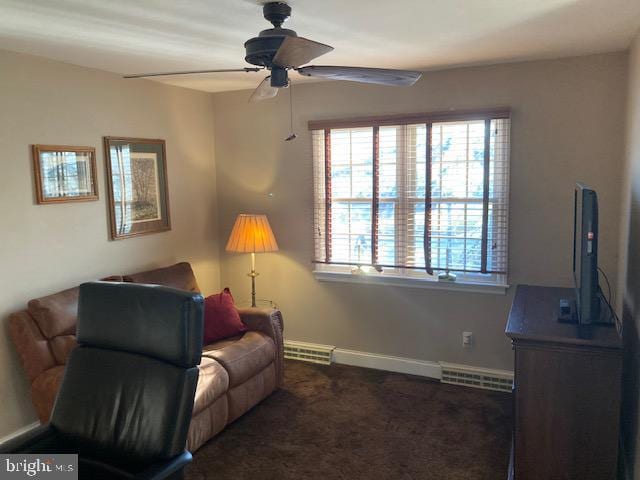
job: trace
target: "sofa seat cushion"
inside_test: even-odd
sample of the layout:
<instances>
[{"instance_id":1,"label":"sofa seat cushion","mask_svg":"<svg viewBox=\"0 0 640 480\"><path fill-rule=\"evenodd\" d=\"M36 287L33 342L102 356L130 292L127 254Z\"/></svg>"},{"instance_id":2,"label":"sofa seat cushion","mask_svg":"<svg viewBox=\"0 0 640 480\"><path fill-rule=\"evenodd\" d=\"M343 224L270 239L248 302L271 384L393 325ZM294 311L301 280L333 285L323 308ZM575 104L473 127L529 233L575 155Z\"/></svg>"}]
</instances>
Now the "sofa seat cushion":
<instances>
[{"instance_id":1,"label":"sofa seat cushion","mask_svg":"<svg viewBox=\"0 0 640 480\"><path fill-rule=\"evenodd\" d=\"M216 400L227 392L229 385L229 376L225 369L214 359L203 356L199 367L199 375L195 395L193 411L194 416L213 404Z\"/></svg>"},{"instance_id":2,"label":"sofa seat cushion","mask_svg":"<svg viewBox=\"0 0 640 480\"><path fill-rule=\"evenodd\" d=\"M205 355L208 351L219 350L226 347L226 346L231 345L240 340L241 340L244 334L240 334L235 336L216 341L203 346L203 355Z\"/></svg>"},{"instance_id":3,"label":"sofa seat cushion","mask_svg":"<svg viewBox=\"0 0 640 480\"><path fill-rule=\"evenodd\" d=\"M199 413L193 415L191 421L188 432L186 449L193 453L211 438L224 429L228 422L228 402L227 395L223 395L212 404Z\"/></svg>"},{"instance_id":4,"label":"sofa seat cushion","mask_svg":"<svg viewBox=\"0 0 640 480\"><path fill-rule=\"evenodd\" d=\"M273 392L276 387L276 381L275 364L271 363L263 370L255 375L245 382L230 389L227 394L228 406L228 422L234 421Z\"/></svg>"},{"instance_id":5,"label":"sofa seat cushion","mask_svg":"<svg viewBox=\"0 0 640 480\"><path fill-rule=\"evenodd\" d=\"M242 335L213 343L203 347L203 357L208 357L216 360L224 367L229 375L229 389L243 383L260 372L275 360L276 350L273 340L262 332L250 331Z\"/></svg>"}]
</instances>

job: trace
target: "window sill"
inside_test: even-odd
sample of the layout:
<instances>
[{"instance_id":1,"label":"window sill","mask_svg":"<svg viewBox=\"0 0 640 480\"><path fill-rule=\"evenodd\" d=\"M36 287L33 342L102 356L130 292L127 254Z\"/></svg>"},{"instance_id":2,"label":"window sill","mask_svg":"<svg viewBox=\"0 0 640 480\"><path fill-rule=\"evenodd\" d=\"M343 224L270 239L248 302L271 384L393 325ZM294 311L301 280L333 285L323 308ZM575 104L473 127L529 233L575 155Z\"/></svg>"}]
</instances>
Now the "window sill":
<instances>
[{"instance_id":1,"label":"window sill","mask_svg":"<svg viewBox=\"0 0 640 480\"><path fill-rule=\"evenodd\" d=\"M332 272L328 271L314 270L313 273L316 279L323 282L334 282L375 285L416 288L424 288L429 289L489 294L504 295L509 287L507 284L499 284L462 281L449 282L418 278L411 278L395 276L369 275L362 275L345 272Z\"/></svg>"}]
</instances>

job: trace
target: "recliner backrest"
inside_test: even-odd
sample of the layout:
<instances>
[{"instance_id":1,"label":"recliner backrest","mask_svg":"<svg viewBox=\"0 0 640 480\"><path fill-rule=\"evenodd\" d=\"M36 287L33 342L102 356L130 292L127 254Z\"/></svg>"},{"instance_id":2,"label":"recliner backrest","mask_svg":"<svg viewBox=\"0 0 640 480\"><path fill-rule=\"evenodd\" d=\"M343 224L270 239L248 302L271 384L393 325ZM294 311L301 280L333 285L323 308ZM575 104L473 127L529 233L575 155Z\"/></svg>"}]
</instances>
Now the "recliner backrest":
<instances>
[{"instance_id":1,"label":"recliner backrest","mask_svg":"<svg viewBox=\"0 0 640 480\"><path fill-rule=\"evenodd\" d=\"M76 333L79 345L118 350L144 355L187 368L200 364L202 341L203 311L204 300L200 294L158 285L149 285L109 282L89 282L80 286L80 295L78 307L78 322Z\"/></svg>"},{"instance_id":2,"label":"recliner backrest","mask_svg":"<svg viewBox=\"0 0 640 480\"><path fill-rule=\"evenodd\" d=\"M202 346L203 300L201 295L167 287L109 282L92 282L80 286L77 335L79 346L71 353L50 423L62 433L91 447L100 455L119 455L138 460L167 459L183 451L192 410Z\"/></svg>"}]
</instances>

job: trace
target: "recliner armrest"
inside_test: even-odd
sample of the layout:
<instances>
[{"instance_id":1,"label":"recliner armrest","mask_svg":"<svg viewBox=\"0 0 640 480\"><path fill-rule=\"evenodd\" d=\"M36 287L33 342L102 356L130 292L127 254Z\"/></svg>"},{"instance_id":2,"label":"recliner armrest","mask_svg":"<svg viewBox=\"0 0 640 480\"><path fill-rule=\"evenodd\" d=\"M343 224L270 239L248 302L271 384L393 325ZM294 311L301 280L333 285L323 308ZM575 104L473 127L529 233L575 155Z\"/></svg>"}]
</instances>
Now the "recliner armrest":
<instances>
[{"instance_id":1,"label":"recliner armrest","mask_svg":"<svg viewBox=\"0 0 640 480\"><path fill-rule=\"evenodd\" d=\"M165 461L160 461L153 464L136 474L132 474L123 470L100 461L87 458L79 458L79 472L82 478L83 465L88 465L103 474L103 478L134 478L138 480L156 480L163 479L180 478L177 474L187 465L191 462L192 458L191 452L185 451L174 457ZM56 435L56 429L47 423L39 426L11 440L0 445L0 453L6 454L13 453L24 453L29 452L30 448Z\"/></svg>"},{"instance_id":2,"label":"recliner armrest","mask_svg":"<svg viewBox=\"0 0 640 480\"><path fill-rule=\"evenodd\" d=\"M55 434L54 428L49 423L41 425L10 440L0 445L0 453L8 454L9 453L19 453L29 449L32 446L46 438Z\"/></svg>"},{"instance_id":3,"label":"recliner armrest","mask_svg":"<svg viewBox=\"0 0 640 480\"><path fill-rule=\"evenodd\" d=\"M104 461L83 457L79 457L79 472L80 478L91 478L115 480L121 479L148 480L164 480L183 479L182 470L192 461L192 454L186 450L181 453L167 460L158 461L150 465L139 472L134 473L122 468L104 462Z\"/></svg>"},{"instance_id":4,"label":"recliner armrest","mask_svg":"<svg viewBox=\"0 0 640 480\"><path fill-rule=\"evenodd\" d=\"M284 379L284 354L283 333L284 327L282 315L280 310L269 308L240 308L238 311L243 322L250 330L262 332L273 340L276 347L276 357L275 362L277 387L282 386Z\"/></svg>"}]
</instances>

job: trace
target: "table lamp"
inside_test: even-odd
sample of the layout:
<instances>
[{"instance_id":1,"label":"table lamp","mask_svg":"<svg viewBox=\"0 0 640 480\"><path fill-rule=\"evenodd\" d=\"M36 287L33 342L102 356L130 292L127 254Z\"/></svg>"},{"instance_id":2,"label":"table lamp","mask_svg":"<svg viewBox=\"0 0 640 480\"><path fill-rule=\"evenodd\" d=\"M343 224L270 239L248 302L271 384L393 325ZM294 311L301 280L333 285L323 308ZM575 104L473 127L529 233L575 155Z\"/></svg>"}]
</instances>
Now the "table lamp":
<instances>
[{"instance_id":1,"label":"table lamp","mask_svg":"<svg viewBox=\"0 0 640 480\"><path fill-rule=\"evenodd\" d=\"M278 247L266 215L248 214L239 214L234 225L226 247L226 251L238 253L251 253L251 272L247 275L251 277L252 285L252 307L256 307L255 278L259 275L255 270L255 253L261 253L277 251Z\"/></svg>"}]
</instances>

